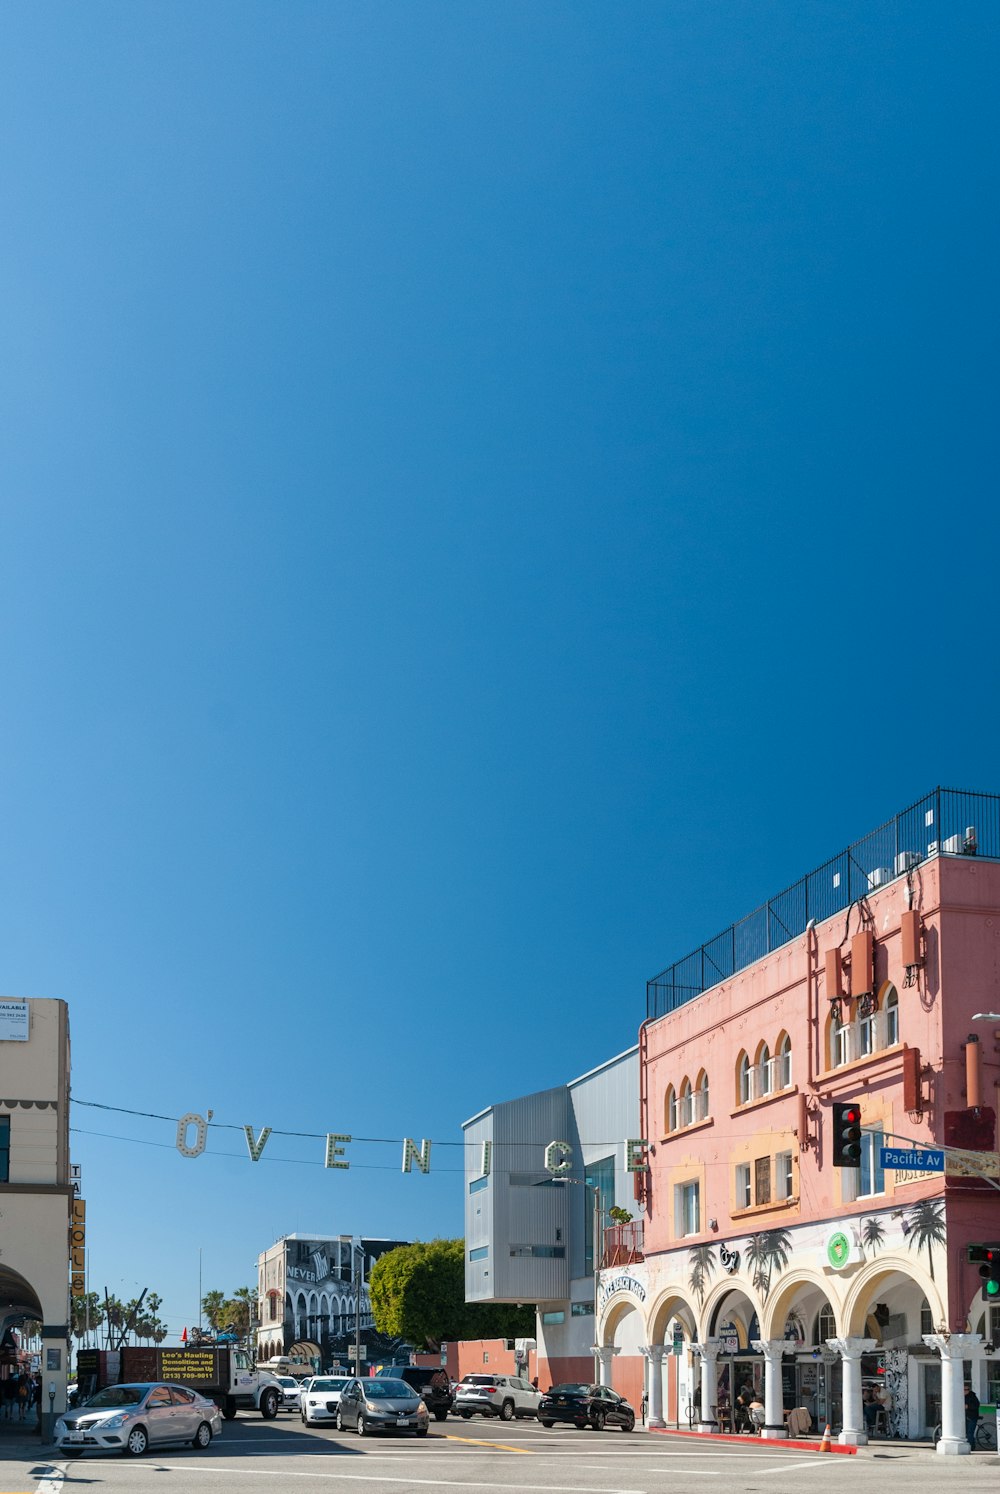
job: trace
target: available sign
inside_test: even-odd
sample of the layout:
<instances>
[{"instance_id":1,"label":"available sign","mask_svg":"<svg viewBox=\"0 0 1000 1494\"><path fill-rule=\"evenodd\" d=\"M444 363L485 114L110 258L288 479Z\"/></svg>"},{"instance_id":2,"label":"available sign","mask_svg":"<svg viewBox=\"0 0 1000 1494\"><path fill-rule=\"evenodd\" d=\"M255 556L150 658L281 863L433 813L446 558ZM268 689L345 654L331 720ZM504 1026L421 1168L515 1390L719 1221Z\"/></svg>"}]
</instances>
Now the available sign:
<instances>
[{"instance_id":1,"label":"available sign","mask_svg":"<svg viewBox=\"0 0 1000 1494\"><path fill-rule=\"evenodd\" d=\"M0 1041L29 1041L29 1009L27 1000L0 1000Z\"/></svg>"},{"instance_id":2,"label":"available sign","mask_svg":"<svg viewBox=\"0 0 1000 1494\"><path fill-rule=\"evenodd\" d=\"M945 1168L945 1152L941 1149L902 1148L882 1146L879 1151L879 1161L881 1166L892 1170L899 1169L926 1173L943 1172Z\"/></svg>"}]
</instances>

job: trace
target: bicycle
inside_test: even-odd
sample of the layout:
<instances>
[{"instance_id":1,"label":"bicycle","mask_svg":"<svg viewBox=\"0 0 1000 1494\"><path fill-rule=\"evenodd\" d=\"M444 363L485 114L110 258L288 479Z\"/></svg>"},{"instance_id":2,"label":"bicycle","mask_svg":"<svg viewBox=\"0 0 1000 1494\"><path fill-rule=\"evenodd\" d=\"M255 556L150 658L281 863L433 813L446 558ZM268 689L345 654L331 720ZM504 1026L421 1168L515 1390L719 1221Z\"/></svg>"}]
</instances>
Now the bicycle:
<instances>
[{"instance_id":1,"label":"bicycle","mask_svg":"<svg viewBox=\"0 0 1000 1494\"><path fill-rule=\"evenodd\" d=\"M995 1451L995 1447L987 1424L983 1417L979 1417L974 1440L972 1444L972 1449ZM934 1428L932 1434L932 1442L937 1443L942 1437L942 1425L940 1421Z\"/></svg>"}]
</instances>

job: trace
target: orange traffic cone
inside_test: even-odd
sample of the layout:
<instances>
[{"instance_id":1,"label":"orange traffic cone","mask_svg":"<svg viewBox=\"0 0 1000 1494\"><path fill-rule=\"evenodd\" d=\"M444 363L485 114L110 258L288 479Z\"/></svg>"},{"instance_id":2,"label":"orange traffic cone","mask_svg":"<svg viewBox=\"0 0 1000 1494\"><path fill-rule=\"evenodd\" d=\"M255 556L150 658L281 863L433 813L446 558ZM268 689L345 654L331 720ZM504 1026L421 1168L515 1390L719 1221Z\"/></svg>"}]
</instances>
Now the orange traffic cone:
<instances>
[{"instance_id":1,"label":"orange traffic cone","mask_svg":"<svg viewBox=\"0 0 1000 1494\"><path fill-rule=\"evenodd\" d=\"M827 1423L818 1448L819 1453L829 1453L831 1450L831 1431L830 1424Z\"/></svg>"}]
</instances>

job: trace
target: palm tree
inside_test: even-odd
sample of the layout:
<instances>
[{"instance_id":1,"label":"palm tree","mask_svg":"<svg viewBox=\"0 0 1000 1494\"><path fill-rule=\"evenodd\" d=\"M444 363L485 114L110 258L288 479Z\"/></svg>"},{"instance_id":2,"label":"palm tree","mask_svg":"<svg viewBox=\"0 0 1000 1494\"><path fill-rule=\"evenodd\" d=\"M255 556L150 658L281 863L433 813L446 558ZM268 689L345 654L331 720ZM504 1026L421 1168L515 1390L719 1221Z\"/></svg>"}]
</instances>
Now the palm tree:
<instances>
[{"instance_id":1,"label":"palm tree","mask_svg":"<svg viewBox=\"0 0 1000 1494\"><path fill-rule=\"evenodd\" d=\"M226 1305L226 1300L223 1293L217 1289L205 1294L201 1304L205 1319L211 1329L217 1330L222 1326L224 1313Z\"/></svg>"},{"instance_id":2,"label":"palm tree","mask_svg":"<svg viewBox=\"0 0 1000 1494\"><path fill-rule=\"evenodd\" d=\"M242 1287L235 1290L233 1297L227 1303L227 1325L242 1338L249 1335L251 1323L256 1316L257 1292L256 1288Z\"/></svg>"},{"instance_id":3,"label":"palm tree","mask_svg":"<svg viewBox=\"0 0 1000 1494\"><path fill-rule=\"evenodd\" d=\"M104 1308L96 1291L72 1297L72 1316L71 1329L74 1336L81 1341L91 1332L99 1328L104 1319Z\"/></svg>"},{"instance_id":4,"label":"palm tree","mask_svg":"<svg viewBox=\"0 0 1000 1494\"><path fill-rule=\"evenodd\" d=\"M781 1270L788 1264L791 1252L791 1237L788 1229L766 1230L747 1239L746 1260L751 1268L753 1284L761 1294L762 1299L766 1299L769 1292L771 1277L775 1269Z\"/></svg>"},{"instance_id":5,"label":"palm tree","mask_svg":"<svg viewBox=\"0 0 1000 1494\"><path fill-rule=\"evenodd\" d=\"M946 1233L943 1215L944 1207L943 1200L923 1200L914 1204L909 1208L906 1221L908 1225L907 1238L911 1250L916 1243L918 1249L926 1248L928 1255L929 1269L932 1281L934 1277L933 1255L935 1245L945 1243Z\"/></svg>"},{"instance_id":6,"label":"palm tree","mask_svg":"<svg viewBox=\"0 0 1000 1494\"><path fill-rule=\"evenodd\" d=\"M698 1296L699 1306L703 1305L708 1276L715 1273L715 1251L713 1246L705 1245L691 1249L691 1268L689 1278L689 1285L693 1293Z\"/></svg>"},{"instance_id":7,"label":"palm tree","mask_svg":"<svg viewBox=\"0 0 1000 1494\"><path fill-rule=\"evenodd\" d=\"M870 1217L863 1220L862 1231L863 1243L867 1246L880 1248L884 1242L884 1229L880 1220L876 1217Z\"/></svg>"}]
</instances>

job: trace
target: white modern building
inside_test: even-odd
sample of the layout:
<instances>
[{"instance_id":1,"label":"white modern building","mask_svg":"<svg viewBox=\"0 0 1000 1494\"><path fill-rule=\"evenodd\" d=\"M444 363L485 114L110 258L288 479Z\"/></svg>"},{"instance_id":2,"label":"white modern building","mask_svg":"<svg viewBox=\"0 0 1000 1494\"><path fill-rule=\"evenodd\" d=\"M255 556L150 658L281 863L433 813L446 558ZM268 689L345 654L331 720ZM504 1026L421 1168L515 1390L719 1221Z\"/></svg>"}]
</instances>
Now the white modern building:
<instances>
[{"instance_id":1,"label":"white modern building","mask_svg":"<svg viewBox=\"0 0 1000 1494\"><path fill-rule=\"evenodd\" d=\"M466 1297L469 1302L507 1302L537 1304L537 1360L540 1383L594 1377L596 1263L598 1269L641 1259L641 1224L614 1224L608 1217L612 1207L634 1212L634 1175L627 1171L627 1142L639 1136L638 1050L635 1046L567 1084L488 1107L464 1123L465 1187ZM569 1164L565 1171L555 1175L547 1163Z\"/></svg>"}]
</instances>

